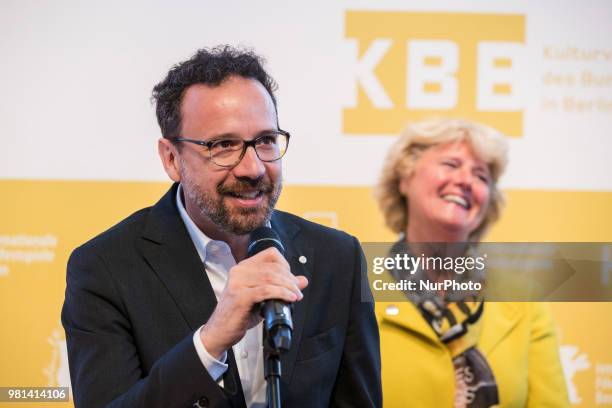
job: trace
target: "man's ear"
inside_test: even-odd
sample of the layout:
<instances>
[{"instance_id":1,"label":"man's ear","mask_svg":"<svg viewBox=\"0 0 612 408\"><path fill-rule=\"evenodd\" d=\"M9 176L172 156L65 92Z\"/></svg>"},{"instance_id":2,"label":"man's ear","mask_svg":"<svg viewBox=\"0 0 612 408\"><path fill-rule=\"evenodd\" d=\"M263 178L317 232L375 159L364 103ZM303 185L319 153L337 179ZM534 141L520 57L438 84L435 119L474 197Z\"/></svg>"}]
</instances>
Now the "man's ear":
<instances>
[{"instance_id":1,"label":"man's ear","mask_svg":"<svg viewBox=\"0 0 612 408\"><path fill-rule=\"evenodd\" d=\"M163 137L158 140L158 152L163 165L166 172L170 179L176 182L180 182L179 162L178 151L175 145L168 139Z\"/></svg>"}]
</instances>

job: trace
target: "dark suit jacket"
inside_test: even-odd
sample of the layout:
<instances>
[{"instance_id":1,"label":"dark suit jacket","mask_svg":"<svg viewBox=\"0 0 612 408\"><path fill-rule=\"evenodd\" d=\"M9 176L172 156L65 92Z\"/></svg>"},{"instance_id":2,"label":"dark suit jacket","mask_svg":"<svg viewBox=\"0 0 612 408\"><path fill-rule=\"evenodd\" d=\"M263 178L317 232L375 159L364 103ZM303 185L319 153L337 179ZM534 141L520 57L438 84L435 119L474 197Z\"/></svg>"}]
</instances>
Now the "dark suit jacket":
<instances>
[{"instance_id":1,"label":"dark suit jacket","mask_svg":"<svg viewBox=\"0 0 612 408\"><path fill-rule=\"evenodd\" d=\"M228 352L229 369L224 376L224 389L213 381L199 359L192 341L194 331L207 321L216 304L216 299L199 257L176 207L176 184L155 206L141 210L74 251L68 263L67 284L62 320L66 332L72 387L76 406L167 407L204 406L217 407L244 407L245 403L233 354ZM318 225L277 210L272 217L272 227L280 235L292 273L304 275L310 280L302 301L295 305L293 316L294 328L292 349L281 358L282 368L281 392L284 407L381 407L379 337L372 302L361 302L361 291L371 297L364 275L364 265L358 240L344 233ZM305 265L297 261L302 254L308 259Z\"/></svg>"}]
</instances>

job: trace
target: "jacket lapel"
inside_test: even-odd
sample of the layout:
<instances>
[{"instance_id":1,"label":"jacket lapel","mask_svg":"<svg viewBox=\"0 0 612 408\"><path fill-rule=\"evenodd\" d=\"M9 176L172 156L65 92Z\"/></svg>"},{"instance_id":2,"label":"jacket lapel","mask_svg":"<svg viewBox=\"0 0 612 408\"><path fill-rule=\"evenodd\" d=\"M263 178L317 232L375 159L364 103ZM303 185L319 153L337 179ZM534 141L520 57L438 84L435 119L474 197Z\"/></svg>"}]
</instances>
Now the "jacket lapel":
<instances>
[{"instance_id":1,"label":"jacket lapel","mask_svg":"<svg viewBox=\"0 0 612 408\"><path fill-rule=\"evenodd\" d=\"M406 299L405 301L395 302L379 302L375 305L382 324L389 324L414 333L428 342L443 345L431 327L412 303Z\"/></svg>"},{"instance_id":2,"label":"jacket lapel","mask_svg":"<svg viewBox=\"0 0 612 408\"><path fill-rule=\"evenodd\" d=\"M479 347L486 356L506 337L507 337L525 315L524 304L517 302L485 302L483 317L484 321Z\"/></svg>"},{"instance_id":3,"label":"jacket lapel","mask_svg":"<svg viewBox=\"0 0 612 408\"><path fill-rule=\"evenodd\" d=\"M174 184L171 188L150 211L142 236L140 250L148 263L167 289L191 330L195 331L209 319L217 303L215 295L200 258L176 207L176 193L178 184ZM244 406L244 398L234 356L230 348L227 357L228 369L224 376L224 388L236 406Z\"/></svg>"},{"instance_id":4,"label":"jacket lapel","mask_svg":"<svg viewBox=\"0 0 612 408\"><path fill-rule=\"evenodd\" d=\"M285 256L290 266L291 272L295 275L304 275L311 283L314 263L314 252L311 246L302 240L298 234L300 230L298 226L276 210L271 221L272 227L279 235L285 249ZM281 362L283 383L287 386L290 382L292 375L303 332L305 316L310 296L308 295L309 289L308 286L303 292L304 296L303 300L294 304L292 312L293 327L292 338L292 343L290 351L281 355ZM302 255L305 259L305 263L301 263L299 260Z\"/></svg>"},{"instance_id":5,"label":"jacket lapel","mask_svg":"<svg viewBox=\"0 0 612 408\"><path fill-rule=\"evenodd\" d=\"M486 302L484 306L482 331L478 343L478 347L485 355L490 353L517 325L524 315L524 310L520 303L510 302ZM443 345L433 330L411 302L380 302L376 305L377 313L382 323L393 325L412 332L432 343Z\"/></svg>"},{"instance_id":6,"label":"jacket lapel","mask_svg":"<svg viewBox=\"0 0 612 408\"><path fill-rule=\"evenodd\" d=\"M207 321L215 307L217 302L211 285L207 277L201 260L178 212L175 202L177 185L175 184L150 211L144 231L141 243L141 251L146 260L170 293L192 331L196 329Z\"/></svg>"}]
</instances>

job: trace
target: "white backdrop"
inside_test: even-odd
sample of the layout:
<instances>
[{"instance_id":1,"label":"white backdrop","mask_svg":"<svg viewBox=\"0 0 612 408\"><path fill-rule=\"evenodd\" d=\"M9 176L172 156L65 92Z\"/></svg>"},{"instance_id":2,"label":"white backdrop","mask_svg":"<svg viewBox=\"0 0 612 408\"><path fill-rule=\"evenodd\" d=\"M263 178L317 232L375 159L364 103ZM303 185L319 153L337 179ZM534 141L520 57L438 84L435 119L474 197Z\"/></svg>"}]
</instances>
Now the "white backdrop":
<instances>
[{"instance_id":1,"label":"white backdrop","mask_svg":"<svg viewBox=\"0 0 612 408\"><path fill-rule=\"evenodd\" d=\"M29 179L166 180L156 153L157 123L149 99L152 88L173 64L189 57L197 48L225 43L251 46L268 59L268 68L280 85L278 94L281 125L294 135L289 153L284 163L286 184L347 185L372 185L392 137L388 135L348 137L341 133L342 107L347 105L357 83L351 73L356 62L352 41L344 36L346 10L445 11L522 14L526 16L526 47L520 81L524 86L524 137L511 140L511 164L501 186L511 188L612 191L612 163L607 156L612 149L612 109L587 113L551 112L541 109L542 98L562 96L601 98L612 104L612 83L597 88L546 86L541 79L546 72L579 74L583 69L612 76L612 4L608 1L477 1L324 1L294 2L264 1L103 2L22 0L3 2L0 6L0 74L3 96L0 100L0 178ZM598 61L577 61L546 57L545 47L560 50L571 48L603 51Z\"/></svg>"}]
</instances>

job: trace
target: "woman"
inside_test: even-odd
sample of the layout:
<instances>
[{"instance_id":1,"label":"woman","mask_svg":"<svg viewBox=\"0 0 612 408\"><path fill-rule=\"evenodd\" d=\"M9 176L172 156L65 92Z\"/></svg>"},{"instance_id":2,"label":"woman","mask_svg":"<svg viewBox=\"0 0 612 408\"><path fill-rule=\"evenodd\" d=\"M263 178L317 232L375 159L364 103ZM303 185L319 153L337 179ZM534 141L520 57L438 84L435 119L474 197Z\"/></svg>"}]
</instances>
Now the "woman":
<instances>
[{"instance_id":1,"label":"woman","mask_svg":"<svg viewBox=\"0 0 612 408\"><path fill-rule=\"evenodd\" d=\"M485 302L461 292L417 290L409 293L407 302L376 303L381 339L384 401L386 407L463 407L476 408L493 406L510 407L569 407L551 316L544 303ZM470 243L479 242L489 226L499 217L502 198L496 184L505 167L507 146L503 137L492 128L462 120L439 119L410 125L390 150L376 194L388 226L401 237L391 251L427 256L440 255L439 249L423 243L446 243L444 255L470 255ZM448 276L432 270L421 270L414 276L439 282ZM479 275L475 272L462 278L483 282L486 271ZM393 271L395 279L402 278Z\"/></svg>"}]
</instances>

